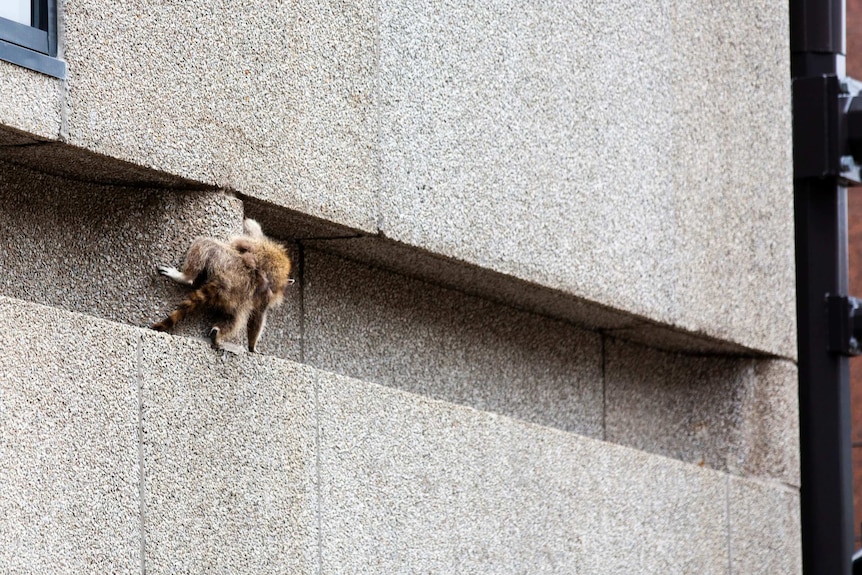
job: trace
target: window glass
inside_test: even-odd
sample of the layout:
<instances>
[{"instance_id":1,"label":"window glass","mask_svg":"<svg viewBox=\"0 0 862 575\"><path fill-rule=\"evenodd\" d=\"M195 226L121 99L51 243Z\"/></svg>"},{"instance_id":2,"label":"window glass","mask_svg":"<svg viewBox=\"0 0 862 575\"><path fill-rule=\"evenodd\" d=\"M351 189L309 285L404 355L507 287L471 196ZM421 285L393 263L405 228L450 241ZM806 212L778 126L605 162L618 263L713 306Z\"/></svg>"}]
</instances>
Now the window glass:
<instances>
[{"instance_id":1,"label":"window glass","mask_svg":"<svg viewBox=\"0 0 862 575\"><path fill-rule=\"evenodd\" d=\"M30 26L32 17L31 12L31 0L0 0L0 17L6 18L13 21Z\"/></svg>"}]
</instances>

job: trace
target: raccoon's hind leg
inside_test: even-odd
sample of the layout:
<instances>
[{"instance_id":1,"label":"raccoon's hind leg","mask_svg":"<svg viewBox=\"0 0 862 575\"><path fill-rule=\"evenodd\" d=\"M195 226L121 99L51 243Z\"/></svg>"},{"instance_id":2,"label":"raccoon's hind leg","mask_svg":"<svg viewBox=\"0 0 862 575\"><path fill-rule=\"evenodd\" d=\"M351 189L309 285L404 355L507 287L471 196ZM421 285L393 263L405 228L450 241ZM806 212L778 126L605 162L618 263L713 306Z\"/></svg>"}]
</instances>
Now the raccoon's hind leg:
<instances>
[{"instance_id":1,"label":"raccoon's hind leg","mask_svg":"<svg viewBox=\"0 0 862 575\"><path fill-rule=\"evenodd\" d=\"M226 244L210 238L198 238L192 244L188 251L181 271L171 266L161 265L157 268L160 274L176 282L187 286L200 285L204 280L207 273L220 268L235 255Z\"/></svg>"},{"instance_id":2,"label":"raccoon's hind leg","mask_svg":"<svg viewBox=\"0 0 862 575\"><path fill-rule=\"evenodd\" d=\"M256 351L256 346L266 322L266 309L256 310L252 312L249 318L247 326L248 350L253 353Z\"/></svg>"},{"instance_id":3,"label":"raccoon's hind leg","mask_svg":"<svg viewBox=\"0 0 862 575\"><path fill-rule=\"evenodd\" d=\"M235 335L239 328L245 326L248 320L248 314L241 311L238 313L224 315L222 319L212 327L209 335L213 348L221 348L225 346L225 340L229 339Z\"/></svg>"}]
</instances>

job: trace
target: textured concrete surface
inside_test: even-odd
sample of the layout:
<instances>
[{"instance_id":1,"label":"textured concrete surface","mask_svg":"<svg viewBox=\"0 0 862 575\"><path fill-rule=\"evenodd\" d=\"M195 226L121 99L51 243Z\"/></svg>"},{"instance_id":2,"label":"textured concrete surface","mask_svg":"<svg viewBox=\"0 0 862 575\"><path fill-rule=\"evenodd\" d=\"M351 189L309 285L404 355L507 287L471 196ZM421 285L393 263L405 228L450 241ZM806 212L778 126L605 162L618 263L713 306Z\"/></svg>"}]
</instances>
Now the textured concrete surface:
<instances>
[{"instance_id":1,"label":"textured concrete surface","mask_svg":"<svg viewBox=\"0 0 862 575\"><path fill-rule=\"evenodd\" d=\"M0 570L39 573L115 572L469 573L700 573L799 572L798 494L781 482L745 480L668 458L318 370L276 358L219 353L202 343L0 296L0 319L8 326L0 340Z\"/></svg>"},{"instance_id":2,"label":"textured concrete surface","mask_svg":"<svg viewBox=\"0 0 862 575\"><path fill-rule=\"evenodd\" d=\"M569 324L517 310L312 250L304 251L304 362L319 368L437 398L595 437L602 436L602 379L601 342L599 334L578 329Z\"/></svg>"},{"instance_id":3,"label":"textured concrete surface","mask_svg":"<svg viewBox=\"0 0 862 575\"><path fill-rule=\"evenodd\" d=\"M798 372L795 364L785 361L757 361L753 367L753 377L748 378L740 400L738 410L741 423L733 442L736 446L734 456L729 462L730 470L747 476L778 479L789 485L800 486L800 468L798 407Z\"/></svg>"},{"instance_id":4,"label":"textured concrete surface","mask_svg":"<svg viewBox=\"0 0 862 575\"><path fill-rule=\"evenodd\" d=\"M726 340L770 342L769 350L786 357L795 358L795 300L791 125L790 119L788 3L763 1L745 4L724 0L709 3L687 0L674 4L673 34L675 39L678 73L668 80L674 93L672 147L675 252L680 262L674 280L679 287L678 305L685 306L678 323L683 327L708 326L707 331Z\"/></svg>"},{"instance_id":5,"label":"textured concrete surface","mask_svg":"<svg viewBox=\"0 0 862 575\"><path fill-rule=\"evenodd\" d=\"M798 484L795 371L790 363L739 359L693 358L622 344L608 344L604 366L599 336L567 324L306 248L307 261L300 264L296 249L297 271L304 266L306 278L289 290L286 305L272 314L261 344L261 353L307 362L314 366L438 398L624 444L692 462L753 476L779 477L791 484ZM184 290L154 273L156 263L180 264L191 239L198 235L227 236L239 229L243 206L235 199L216 192L187 192L88 185L7 165L0 173L0 294L136 325L147 325L167 313L184 297ZM210 327L206 317L198 317L180 325L176 333L202 338Z\"/></svg>"},{"instance_id":6,"label":"textured concrete surface","mask_svg":"<svg viewBox=\"0 0 862 575\"><path fill-rule=\"evenodd\" d=\"M46 139L56 139L60 133L62 120L62 108L64 100L63 84L60 80L36 73L0 60L0 125L18 129Z\"/></svg>"},{"instance_id":7,"label":"textured concrete surface","mask_svg":"<svg viewBox=\"0 0 862 575\"><path fill-rule=\"evenodd\" d=\"M160 264L180 265L191 242L197 235L224 238L240 231L243 214L241 202L218 192L186 192L94 185L37 173L21 166L0 164L0 294L90 314L133 325L147 325L163 317L184 298L186 290L158 275L155 267ZM292 310L298 307L298 292L292 290L284 307L273 314L272 333L264 335L261 350L298 358L297 321ZM176 333L205 337L210 325L204 317L195 316L176 327Z\"/></svg>"},{"instance_id":8,"label":"textured concrete surface","mask_svg":"<svg viewBox=\"0 0 862 575\"><path fill-rule=\"evenodd\" d=\"M540 10L505 2L482 6L413 2L384 5L381 16L380 94L381 156L381 229L388 237L672 325L787 357L795 357L793 303L793 257L787 5L773 2L716 5L691 2L670 8L660 3L575 3L559 1L544 4ZM764 101L773 103L761 116Z\"/></svg>"},{"instance_id":9,"label":"textured concrete surface","mask_svg":"<svg viewBox=\"0 0 862 575\"><path fill-rule=\"evenodd\" d=\"M390 241L380 237L361 236L351 237L313 239L303 242L307 246L409 276L490 300L506 303L522 309L570 321L591 329L620 329L633 327L641 322L630 314L570 296L535 283L522 280L415 248L399 242Z\"/></svg>"},{"instance_id":10,"label":"textured concrete surface","mask_svg":"<svg viewBox=\"0 0 862 575\"><path fill-rule=\"evenodd\" d=\"M146 563L148 573L310 573L317 556L315 403L312 371L300 365L264 357L213 352L205 343L153 333L144 338L141 353L141 375Z\"/></svg>"},{"instance_id":11,"label":"textured concrete surface","mask_svg":"<svg viewBox=\"0 0 862 575\"><path fill-rule=\"evenodd\" d=\"M658 351L628 343L609 340L605 343L605 423L607 440L692 463L751 476L757 476L781 481L791 485L799 485L797 378L795 365L787 361L734 359L689 356Z\"/></svg>"},{"instance_id":12,"label":"textured concrete surface","mask_svg":"<svg viewBox=\"0 0 862 575\"><path fill-rule=\"evenodd\" d=\"M79 148L60 143L36 139L32 135L7 128L0 127L0 160L30 169L43 174L56 176L77 182L99 185L122 186L140 188L172 189L180 192L196 190L201 191L215 189L210 186L98 154Z\"/></svg>"},{"instance_id":13,"label":"textured concrete surface","mask_svg":"<svg viewBox=\"0 0 862 575\"><path fill-rule=\"evenodd\" d=\"M325 1L236 3L232 0L214 0L201 3L167 3L156 0L138 0L105 10L104 0L70 0L64 3L65 51L69 77L67 137L70 144L216 186L227 188L360 229L375 230L376 218L375 113L372 103L376 57L376 4L365 1L350 2Z\"/></svg>"},{"instance_id":14,"label":"textured concrete surface","mask_svg":"<svg viewBox=\"0 0 862 575\"><path fill-rule=\"evenodd\" d=\"M726 480L720 473L588 439L375 386L333 377L321 380L321 517L322 573L727 573Z\"/></svg>"},{"instance_id":15,"label":"textured concrete surface","mask_svg":"<svg viewBox=\"0 0 862 575\"><path fill-rule=\"evenodd\" d=\"M796 490L783 490L776 486L735 478L729 478L729 519L731 565L730 574L747 574L758 573L769 574L778 573L791 575L802 573L799 494Z\"/></svg>"},{"instance_id":16,"label":"textured concrete surface","mask_svg":"<svg viewBox=\"0 0 862 575\"><path fill-rule=\"evenodd\" d=\"M383 238L364 235L360 232L247 196L240 196L246 215L259 220L267 232L290 243L294 241L477 296L528 311L557 318L658 348L703 353L756 355L757 351L732 342L668 327L540 285ZM12 129L0 129L0 158L8 163L8 176L3 183L12 185L9 192L22 197L45 196L47 189L78 190L77 199L96 194L96 200L86 200L96 206L133 201L121 199L140 193L165 196L170 191L180 193L183 200L169 201L152 209L177 210L190 213L201 208L187 198L218 197L219 191L201 184L61 144L35 140L32 136ZM282 344L267 351L293 359L298 359L295 333L283 330ZM31 182L45 180L47 176L56 176L52 185L32 189ZM188 235L192 237L200 233L218 235L223 232L192 229ZM274 318L289 327L293 320L277 313ZM33 223L30 218L18 223ZM142 219L142 226L152 223ZM177 252L186 248L177 246Z\"/></svg>"},{"instance_id":17,"label":"textured concrete surface","mask_svg":"<svg viewBox=\"0 0 862 575\"><path fill-rule=\"evenodd\" d=\"M673 300L668 284L673 264L672 234L661 208L670 183L669 159L654 152L666 146L672 95L661 87L669 71L668 17L656 3L627 4L551 2L538 9L521 10L511 1L483 6L412 2L386 5L381 16L381 95L382 229L389 237L637 312L648 311L667 319ZM617 193L618 174L628 171L638 174L624 183L627 193Z\"/></svg>"},{"instance_id":18,"label":"textured concrete surface","mask_svg":"<svg viewBox=\"0 0 862 575\"><path fill-rule=\"evenodd\" d=\"M574 3L557 0L532 8L508 1L480 7L448 3L269 3L241 8L226 0L194 4L140 0L106 11L101 0L70 0L64 3L64 54L70 73L64 91L56 81L3 64L3 82L28 93L0 104L0 123L158 171L159 176L232 189L256 200L365 233L382 235L431 256L445 258L491 272L480 284L511 276L509 284L480 289L510 294L531 285L568 296L563 314L581 314L584 324L612 328L633 318L647 323L629 333L643 342L713 352L748 350L794 358L793 283L787 5L778 3ZM667 325L687 336L667 339L649 325ZM536 297L514 295L520 305L534 306ZM53 171L60 166L65 149L53 152ZM554 307L553 298L539 297L542 307ZM731 342L727 349L716 349L715 340Z\"/></svg>"},{"instance_id":19,"label":"textured concrete surface","mask_svg":"<svg viewBox=\"0 0 862 575\"><path fill-rule=\"evenodd\" d=\"M0 572L22 574L139 573L141 545L139 490L137 392L135 364L138 334L130 328L0 297L0 319L5 327L0 332Z\"/></svg>"}]
</instances>

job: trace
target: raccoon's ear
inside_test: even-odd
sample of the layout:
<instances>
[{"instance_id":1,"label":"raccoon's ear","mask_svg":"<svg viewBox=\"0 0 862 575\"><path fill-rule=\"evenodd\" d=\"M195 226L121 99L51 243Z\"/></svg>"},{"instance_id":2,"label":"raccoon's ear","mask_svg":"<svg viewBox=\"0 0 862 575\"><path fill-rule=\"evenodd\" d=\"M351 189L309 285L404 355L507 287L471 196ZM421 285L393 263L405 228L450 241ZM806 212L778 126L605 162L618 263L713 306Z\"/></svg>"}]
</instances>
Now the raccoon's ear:
<instances>
[{"instance_id":1,"label":"raccoon's ear","mask_svg":"<svg viewBox=\"0 0 862 575\"><path fill-rule=\"evenodd\" d=\"M248 218L244 220L243 226L245 234L253 238L260 239L264 237L261 227L258 222L252 219Z\"/></svg>"}]
</instances>

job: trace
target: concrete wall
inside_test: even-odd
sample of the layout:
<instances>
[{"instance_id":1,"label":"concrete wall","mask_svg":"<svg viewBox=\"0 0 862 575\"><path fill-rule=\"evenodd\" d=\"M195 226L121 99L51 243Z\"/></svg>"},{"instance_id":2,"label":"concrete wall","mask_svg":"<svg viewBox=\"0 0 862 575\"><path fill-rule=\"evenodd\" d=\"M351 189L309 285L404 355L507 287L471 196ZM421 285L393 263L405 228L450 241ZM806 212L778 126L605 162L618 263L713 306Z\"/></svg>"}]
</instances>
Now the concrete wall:
<instances>
[{"instance_id":1,"label":"concrete wall","mask_svg":"<svg viewBox=\"0 0 862 575\"><path fill-rule=\"evenodd\" d=\"M213 352L201 341L137 330L167 312L183 292L155 274L156 262L178 263L191 237L198 234L227 235L239 227L245 203L221 192L85 183L9 163L0 173L0 234L4 332L0 403L8 467L4 471L10 554L3 561L24 572L74 572L86 561L113 566L144 561L157 573L203 568L267 572L267 565L314 570L388 572L400 562L431 570L504 571L527 560L540 572L613 572L645 550L623 542L631 531L645 545L671 549L646 562L642 572L669 565L719 572L729 562L789 561L789 573L798 568L796 492L799 482L794 363L781 359L696 355L663 351L349 259L303 242L292 244L297 281L284 307L273 314L258 358ZM293 429L313 407L332 404L332 433L345 443L308 455L310 429ZM768 530L769 541L744 536L745 553L708 545L689 557L698 540ZM78 521L95 497L110 519L110 538L75 545L106 525L99 515ZM326 453L346 466L320 484L308 466ZM199 339L207 332L206 318L197 318L176 331ZM601 500L581 499L594 488L573 489L568 481L602 482ZM403 484L402 460L426 494ZM295 390L296 380L332 381L325 386ZM548 484L560 491L550 508L543 502ZM333 492L325 505L307 482ZM151 476L140 483L137 450ZM608 545L629 549L608 557L597 551ZM619 506L608 518L590 509ZM714 507L722 520L697 518ZM316 523L329 512L331 534ZM530 467L529 483L513 470ZM135 427L136 412L152 426ZM463 433L482 422L474 440ZM368 453L353 461L359 443ZM343 532L354 521L365 527Z\"/></svg>"},{"instance_id":2,"label":"concrete wall","mask_svg":"<svg viewBox=\"0 0 862 575\"><path fill-rule=\"evenodd\" d=\"M658 573L799 573L798 493L781 481L753 480L506 417L363 382L272 357L214 354L205 344L13 299L0 298L1 332L0 425L0 571L16 573L145 572L348 573Z\"/></svg>"},{"instance_id":3,"label":"concrete wall","mask_svg":"<svg viewBox=\"0 0 862 575\"><path fill-rule=\"evenodd\" d=\"M508 3L262 2L250 7L219 0L195 2L68 0L61 2L60 56L68 63L68 80L56 81L0 61L0 299L0 536L0 571L18 573L124 572L511 573L799 573L798 456L786 3ZM184 291L156 274L156 264L179 264L194 236L228 237L250 215L291 250L296 282L269 323L257 356L211 350L202 339L211 319L195 316L168 336L142 329L174 308Z\"/></svg>"},{"instance_id":4,"label":"concrete wall","mask_svg":"<svg viewBox=\"0 0 862 575\"><path fill-rule=\"evenodd\" d=\"M297 284L289 290L284 306L272 314L260 346L262 352L363 380L600 439L604 439L686 461L798 483L795 366L787 360L702 356L660 351L550 317L536 314L341 257L303 241L292 245ZM244 211L243 201L216 191L186 191L87 184L9 164L0 173L0 234L4 239L0 261L0 294L137 326L147 326L167 314L184 296L184 290L156 274L157 263L179 264L191 239L202 234L224 237L239 230ZM203 338L212 320L194 316L174 330L177 334Z\"/></svg>"},{"instance_id":5,"label":"concrete wall","mask_svg":"<svg viewBox=\"0 0 862 575\"><path fill-rule=\"evenodd\" d=\"M68 65L68 82L51 81L0 63L0 85L14 85L14 97L0 105L0 124L195 181L235 190L247 196L400 243L554 291L570 299L753 350L786 357L795 356L794 320L785 307L793 298L787 2L577 3L558 1L528 6L502 1L479 7L457 3L265 2L237 9L235 3L215 0L194 3L142 0L106 8L103 0L64 0L62 54Z\"/></svg>"}]
</instances>

